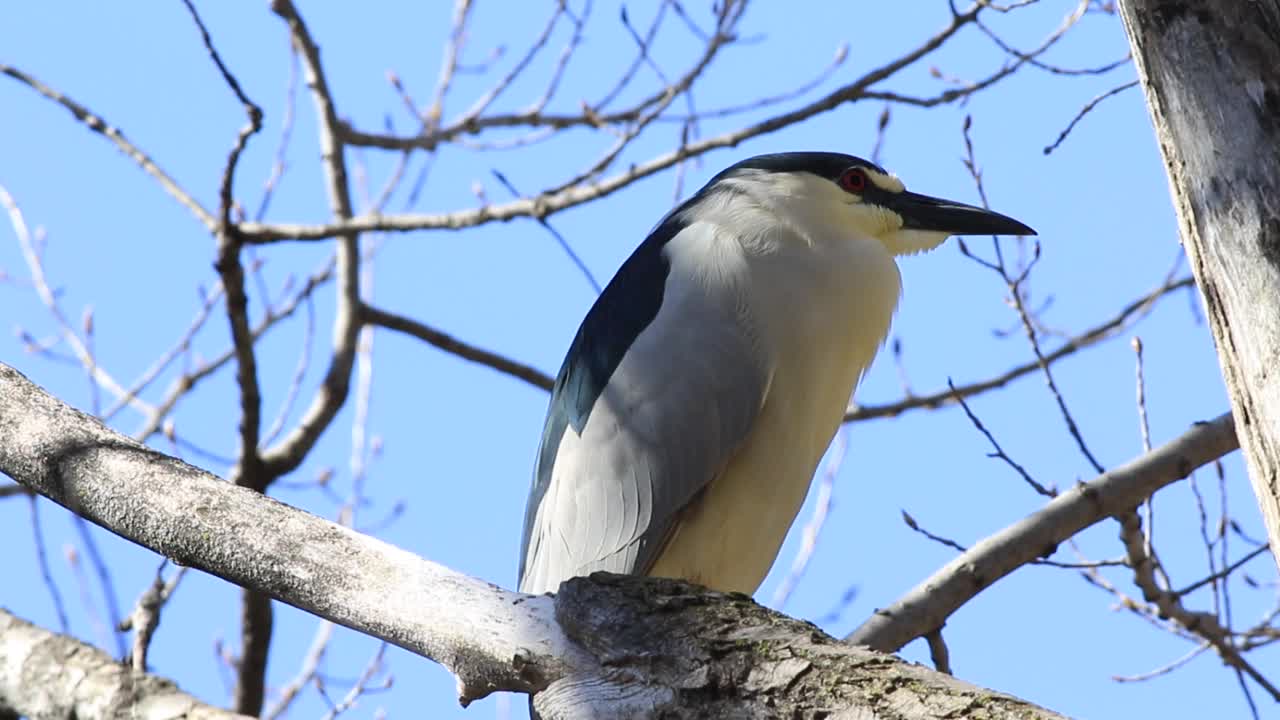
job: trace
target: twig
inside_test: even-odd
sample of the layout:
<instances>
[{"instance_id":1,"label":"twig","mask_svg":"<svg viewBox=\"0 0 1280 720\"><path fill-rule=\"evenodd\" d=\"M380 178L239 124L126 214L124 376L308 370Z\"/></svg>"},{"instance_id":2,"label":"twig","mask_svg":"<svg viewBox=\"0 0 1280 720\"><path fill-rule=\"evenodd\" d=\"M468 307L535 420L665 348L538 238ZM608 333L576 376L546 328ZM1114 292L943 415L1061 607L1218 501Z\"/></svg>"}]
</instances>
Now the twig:
<instances>
[{"instance_id":1,"label":"twig","mask_svg":"<svg viewBox=\"0 0 1280 720\"><path fill-rule=\"evenodd\" d=\"M1223 569L1173 592L1173 594L1180 597L1185 596L1207 585L1215 583L1225 579L1252 560L1262 555L1270 552L1269 546L1263 545L1254 549Z\"/></svg>"},{"instance_id":2,"label":"twig","mask_svg":"<svg viewBox=\"0 0 1280 720\"><path fill-rule=\"evenodd\" d=\"M359 697L365 693L375 676L382 671L383 656L387 647L385 642L379 643L378 648L355 682L339 703L330 703L331 707L324 717L324 720L332 720L342 713L352 708Z\"/></svg>"},{"instance_id":3,"label":"twig","mask_svg":"<svg viewBox=\"0 0 1280 720\"><path fill-rule=\"evenodd\" d=\"M1070 435L1074 440L1080 452L1098 474L1105 472L1105 468L1095 457L1088 446L1057 384L1050 366L1041 348L1036 329L1026 305L1022 286L1033 265L1028 265L1015 275L1011 274L1005 263L998 238L993 237L993 245L996 259L994 263L982 261L965 251L968 256L1000 275L1010 292L1010 300L1021 322L1042 374ZM971 116L966 116L963 126L963 134L966 151L964 163L971 175L984 207L989 206L981 174L978 167L970 134ZM1039 259L1038 245L1035 257ZM1082 3L1079 13L1087 3Z\"/></svg>"},{"instance_id":4,"label":"twig","mask_svg":"<svg viewBox=\"0 0 1280 720\"><path fill-rule=\"evenodd\" d=\"M488 91L474 102L461 116L450 124L452 127L469 128L495 100L512 85L545 46L555 26L565 11L565 2L562 0L555 3L555 9L539 34L526 52L502 78ZM469 0L459 0L459 2L466 2Z\"/></svg>"},{"instance_id":5,"label":"twig","mask_svg":"<svg viewBox=\"0 0 1280 720\"><path fill-rule=\"evenodd\" d=\"M1124 683L1146 681L1169 673L1185 665L1211 647L1209 643L1203 642L1184 655L1164 665L1142 674L1125 676L1117 675L1112 676L1113 681Z\"/></svg>"},{"instance_id":6,"label":"twig","mask_svg":"<svg viewBox=\"0 0 1280 720\"><path fill-rule=\"evenodd\" d=\"M142 673L147 672L147 653L153 637L160 621L161 611L185 575L187 568L179 566L167 582L162 575L168 562L166 558L157 569L155 579L139 597L131 613L118 625L121 631L134 630L134 636L129 655L129 663L135 671Z\"/></svg>"},{"instance_id":7,"label":"twig","mask_svg":"<svg viewBox=\"0 0 1280 720\"><path fill-rule=\"evenodd\" d=\"M0 64L0 73L7 75L30 87L45 97L61 105L73 114L77 120L85 124L89 129L106 137L159 183L162 188L184 206L212 233L217 227L217 220L197 200L156 164L152 158L125 137L123 132L84 106L26 73L6 64Z\"/></svg>"},{"instance_id":8,"label":"twig","mask_svg":"<svg viewBox=\"0 0 1280 720\"><path fill-rule=\"evenodd\" d=\"M980 20L974 24L1002 50L1013 57L1026 61L1032 66L1045 71L1051 74L1063 76L1093 76L1105 74L1130 63L1132 56L1127 52L1123 58L1092 67L1082 68L1068 68L1050 64L1040 60L1033 54L1020 51L1008 44L984 23Z\"/></svg>"},{"instance_id":9,"label":"twig","mask_svg":"<svg viewBox=\"0 0 1280 720\"><path fill-rule=\"evenodd\" d=\"M444 49L444 54L437 80L434 96L430 106L420 113L415 113L423 122L423 132L434 132L439 126L445 100L451 86L457 70L461 50L466 38L466 27L473 0L455 0L450 33Z\"/></svg>"},{"instance_id":10,"label":"twig","mask_svg":"<svg viewBox=\"0 0 1280 720\"><path fill-rule=\"evenodd\" d=\"M913 531L942 546L950 548L962 553L966 552L968 548L954 540L936 534L920 526L914 517L905 510L900 510L901 517L904 523Z\"/></svg>"},{"instance_id":11,"label":"twig","mask_svg":"<svg viewBox=\"0 0 1280 720\"><path fill-rule=\"evenodd\" d=\"M364 305L361 309L361 314L365 322L407 334L422 340L433 346L462 358L494 369L545 390L550 390L554 382L553 378L534 368L464 342L452 336L411 319L370 305Z\"/></svg>"},{"instance_id":12,"label":"twig","mask_svg":"<svg viewBox=\"0 0 1280 720\"><path fill-rule=\"evenodd\" d=\"M266 709L262 716L263 720L275 720L285 713L299 694L315 677L326 652L333 634L334 623L322 619L318 624L310 646L303 659L297 674L279 690L280 696L275 704Z\"/></svg>"},{"instance_id":13,"label":"twig","mask_svg":"<svg viewBox=\"0 0 1280 720\"><path fill-rule=\"evenodd\" d=\"M32 286L59 328L61 337L68 342L77 362L102 386L119 399L129 397L129 392L125 389L95 361L92 353L66 316L45 274L40 250L26 223L21 210L16 201L4 187L0 185L0 203L6 210L31 276ZM154 409L136 397L128 401L130 405L145 413Z\"/></svg>"},{"instance_id":14,"label":"twig","mask_svg":"<svg viewBox=\"0 0 1280 720\"><path fill-rule=\"evenodd\" d=\"M1034 479L1026 469L1010 457L1003 449L993 435L970 408L964 398L958 394L954 383L948 378L948 386L955 395L956 401L960 404L969 420L984 436L995 451L987 455L1002 460L1018 473L1020 477L1038 493L1043 496L1051 498L1056 497L1057 493L1049 489Z\"/></svg>"},{"instance_id":15,"label":"twig","mask_svg":"<svg viewBox=\"0 0 1280 720\"><path fill-rule=\"evenodd\" d=\"M243 223L240 229L246 242L258 244L291 240L316 241L354 232L381 231L403 232L428 229L455 229L534 215L543 217L608 195L638 180L671 167L679 162L715 149L735 146L749 139L789 126L859 99L874 97L869 88L933 52L975 18L982 6L975 4L969 10L956 14L944 28L912 50L885 64L869 71L856 80L804 106L724 134L696 142L631 166L615 175L590 184L570 187L529 200L522 200L451 213L431 214L363 215L351 219L319 224ZM398 149L408 146L428 147L415 138L406 142L360 134L345 127L343 137L346 142ZM591 124L596 121L579 118L554 120L542 115L542 121L552 125ZM964 92L976 92L988 83Z\"/></svg>"},{"instance_id":16,"label":"twig","mask_svg":"<svg viewBox=\"0 0 1280 720\"><path fill-rule=\"evenodd\" d=\"M47 549L39 513L39 503L35 493L31 493L29 498L34 549L43 582L50 595L58 622L60 631L65 634L70 632L68 618L62 596L53 577L49 563Z\"/></svg>"},{"instance_id":17,"label":"twig","mask_svg":"<svg viewBox=\"0 0 1280 720\"><path fill-rule=\"evenodd\" d=\"M284 399L281 404L276 417L264 434L264 444L272 443L283 429L293 408L302 387L306 372L310 368L312 346L314 342L315 328L315 312L313 299L309 295L305 300L305 319L303 337L300 343L299 356Z\"/></svg>"},{"instance_id":18,"label":"twig","mask_svg":"<svg viewBox=\"0 0 1280 720\"><path fill-rule=\"evenodd\" d=\"M1210 643L1223 662L1246 675L1271 695L1273 699L1280 701L1280 690L1240 654L1229 639L1230 631L1223 627L1216 616L1209 613L1190 611L1183 606L1178 595L1158 584L1153 559L1145 553L1145 536L1141 528L1141 522L1136 512L1129 511L1118 518L1121 524L1120 537L1128 553L1135 583L1141 589L1144 599L1158 609L1159 617L1173 621Z\"/></svg>"},{"instance_id":19,"label":"twig","mask_svg":"<svg viewBox=\"0 0 1280 720\"><path fill-rule=\"evenodd\" d=\"M552 226L546 218L534 216L535 221L550 233L557 242L561 249L587 280L597 295L602 291L602 286L582 259L563 236ZM506 177L502 172L492 168L491 173L514 197L522 197L519 192Z\"/></svg>"},{"instance_id":20,"label":"twig","mask_svg":"<svg viewBox=\"0 0 1280 720\"><path fill-rule=\"evenodd\" d=\"M159 357L127 390L125 396L120 398L103 413L103 421L109 421L121 410L128 405L144 391L176 359L190 350L193 339L210 317L214 308L224 293L220 282L211 292L202 293L201 304L188 328L173 346ZM152 412L158 412L160 408L154 408Z\"/></svg>"},{"instance_id":21,"label":"twig","mask_svg":"<svg viewBox=\"0 0 1280 720\"><path fill-rule=\"evenodd\" d=\"M525 113L540 113L556 94L572 56L581 43L584 36L584 29L593 7L592 0L584 0L582 11L576 14L569 10L566 1L565 14L574 26L573 33L560 54L543 95L526 109Z\"/></svg>"},{"instance_id":22,"label":"twig","mask_svg":"<svg viewBox=\"0 0 1280 720\"><path fill-rule=\"evenodd\" d=\"M1139 81L1135 80L1115 87L1108 91L1095 97L1086 103L1061 132L1055 141L1043 149L1043 154L1049 155L1062 144L1080 121L1103 101L1138 85Z\"/></svg>"},{"instance_id":23,"label":"twig","mask_svg":"<svg viewBox=\"0 0 1280 720\"><path fill-rule=\"evenodd\" d=\"M1135 376L1136 392L1136 400L1143 451L1149 452L1152 446L1146 400L1143 355L1143 347L1140 337L1134 336L1131 341L1131 346L1135 352L1136 364ZM1154 496L1146 500L1142 506L1144 513L1145 551L1148 556L1155 557L1154 542ZM1166 588L1171 584L1163 566L1157 563L1156 568L1162 575Z\"/></svg>"},{"instance_id":24,"label":"twig","mask_svg":"<svg viewBox=\"0 0 1280 720\"><path fill-rule=\"evenodd\" d=\"M934 409L954 404L956 396L967 398L1001 387L1040 368L1040 359L1034 359L989 379L958 386L954 390L946 389L881 405L851 405L846 411L844 422L856 422L884 417L894 417L914 409ZM1148 314L1158 299L1177 290L1194 286L1193 278L1185 277L1174 281L1169 281L1127 305L1111 318L1065 341L1061 346L1043 357L1050 364L1118 334Z\"/></svg>"},{"instance_id":25,"label":"twig","mask_svg":"<svg viewBox=\"0 0 1280 720\"><path fill-rule=\"evenodd\" d=\"M256 210L253 215L253 219L260 222L264 220L274 194L287 169L286 154L292 136L296 115L296 90L299 71L298 53L290 42L289 47L290 54L289 71L285 94L285 99L279 139L273 159L270 172L263 185L263 193Z\"/></svg>"},{"instance_id":26,"label":"twig","mask_svg":"<svg viewBox=\"0 0 1280 720\"><path fill-rule=\"evenodd\" d=\"M124 657L124 643L118 628L121 615L111 572L93 535L91 526L81 515L75 514L72 518L72 522L80 538L100 586L107 615L105 622L105 631L109 637L118 657ZM85 596L87 602L89 597L86 589ZM78 568L78 563L73 564Z\"/></svg>"},{"instance_id":27,"label":"twig","mask_svg":"<svg viewBox=\"0 0 1280 720\"><path fill-rule=\"evenodd\" d=\"M235 358L235 348L233 344L220 354L176 378L166 392L165 397L148 415L142 426L134 434L134 439L145 441L164 428L164 423L178 402L190 392L201 382ZM255 342L282 321L290 318L300 305L311 297L314 291L328 283L333 277L335 260L331 257L321 268L308 277L307 281L297 292L275 308L268 308L264 318L252 329L252 336Z\"/></svg>"}]
</instances>

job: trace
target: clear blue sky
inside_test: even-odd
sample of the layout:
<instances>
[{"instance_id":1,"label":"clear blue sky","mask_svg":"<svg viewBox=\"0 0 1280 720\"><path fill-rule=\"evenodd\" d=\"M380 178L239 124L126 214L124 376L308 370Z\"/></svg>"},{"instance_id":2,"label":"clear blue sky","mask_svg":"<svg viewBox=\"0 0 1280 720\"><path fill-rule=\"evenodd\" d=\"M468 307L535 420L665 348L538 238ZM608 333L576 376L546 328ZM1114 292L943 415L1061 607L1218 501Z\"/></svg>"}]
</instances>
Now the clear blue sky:
<instances>
[{"instance_id":1,"label":"clear blue sky","mask_svg":"<svg viewBox=\"0 0 1280 720\"><path fill-rule=\"evenodd\" d=\"M1029 67L965 104L925 110L896 106L881 160L916 190L973 202L978 197L963 165L961 123L968 113L992 206L1039 229L1044 252L1032 286L1048 325L1071 333L1095 324L1161 282L1178 256L1177 227L1142 95L1135 89L1103 103L1052 156L1041 152L1088 99L1134 77L1130 65L1103 77L1062 77ZM53 104L4 77L0 92L0 181L47 236L46 269L73 319L93 307L99 362L127 384L182 334L201 303L196 288L212 284L213 240L136 166ZM384 332L377 336L370 431L382 441L355 524L421 555L502 585L514 584L523 506L547 397L539 389ZM848 453L835 478L833 507L807 575L784 609L841 636L954 555L904 526L902 509L935 533L969 544L1037 509L1042 501L997 460L958 408L850 426ZM957 675L1081 718L1236 717L1248 712L1233 674L1208 652L1172 675L1137 684L1117 684L1111 676L1142 674L1180 657L1192 646L1128 614L1070 570L1032 566L1003 581L953 615L945 630ZM20 3L9 6L0 33L0 57L81 101L119 127L212 209L221 165L244 115L214 71L180 2L161 3ZM546 232L528 220L461 231L386 237L376 265L376 302L553 373L594 293ZM850 58L810 99L912 48L947 22L946 4L809 2L756 4L742 24L750 43L726 51L696 91L698 106L710 109L784 91L815 75L846 42ZM903 261L904 296L894 328L911 388L921 393L989 376L1031 357L1016 324L999 279L963 258L953 242L930 255ZM302 3L342 114L364 129L412 127L384 77L394 70L421 103L432 93L451 7L441 1L364 6ZM1211 341L1188 295L1168 298L1141 326L1153 440L1160 443L1228 408ZM199 4L225 59L266 114L266 130L252 142L238 176L237 198L253 209L279 137L288 71L288 37L265 3ZM153 648L152 669L211 703L226 703L231 679L215 655L215 639L236 647L239 590L214 578L190 572L166 611ZM578 132L530 149L484 153L446 147L430 171L417 211L474 207L473 185L498 202L509 198L489 173L498 168L524 193L569 178L613 141L601 133ZM1058 364L1057 377L1093 451L1110 467L1141 451L1134 397L1134 360L1127 336ZM1032 376L972 403L1009 452L1044 483L1064 486L1094 474L1076 450L1040 377ZM552 220L598 277L607 278L673 201L673 175L665 174ZM16 281L0 286L0 357L78 408L93 406L85 374L74 366L24 354L15 328L46 338L56 329L31 290L15 236L7 223L0 227L0 266ZM686 194L723 167L750 154L819 148L870 155L879 104L863 101L734 148L712 152L687 171ZM497 698L460 710L445 670L393 648L386 654L395 687L363 698L352 716L494 717L505 709ZM49 628L58 623L35 561L29 506L14 498L0 503L0 533L8 575L0 605ZM614 3L597 1L590 32L556 102L565 112L602 93L632 54ZM313 222L327 218L311 104L301 89L287 175L271 205L270 219ZM235 455L237 403L231 373L222 373L180 404L177 431L224 457ZM1205 565L1191 492L1184 483L1159 494L1157 544L1178 585L1201 578ZM500 3L478 2L465 58L472 63L504 44L506 69L542 24L548 3ZM928 70L972 80L1007 59L972 28L955 43L880 89L926 94L945 87ZM38 506L55 579L76 635L103 645L63 549L84 547L66 512L44 501ZM1128 48L1118 17L1090 14L1046 59L1070 67L1095 66L1122 57ZM275 417L306 334L299 319L271 334L259 348L267 417ZM92 531L112 571L117 603L127 610L155 572L157 556L100 530ZM277 688L294 676L318 620L279 604L269 683ZM351 406L347 406L290 486L332 467L337 498L350 493ZM339 629L324 665L331 694L340 698L378 643ZM1013 44L1030 49L1070 8L1059 1L991 21ZM294 244L260 251L270 287L315 268L328 246ZM1225 463L1230 507L1247 532L1264 534L1238 456ZM886 353L863 382L860 402L890 402L903 394L899 374ZM678 74L698 48L675 20L653 54L666 73ZM666 125L643 136L621 162L641 161L676 143L678 125ZM340 503L317 490L285 486L276 497L331 517ZM1095 560L1120 555L1114 522L1082 535L1082 550ZM1270 592L1233 586L1234 618L1243 623L1267 610ZM445 115L463 111L491 80L463 75ZM218 313L195 344L205 358L227 346L226 322ZM332 296L322 292L315 305L317 357L327 349ZM794 531L758 598L768 602L798 548ZM517 84L498 105L514 109L540 94L539 83ZM379 188L394 158L364 151L371 184ZM294 706L293 717L315 717L328 707L312 688ZM553 52L529 73L541 79L567 33L558 29ZM705 137L745 122L739 118L705 123ZM221 475L225 464L187 452L184 457ZM1265 558L1249 569L1263 583L1275 578ZM141 419L125 411L112 424L130 433ZM93 611L102 615L102 588L88 581ZM636 2L630 15L643 26L653 11ZM836 617L830 615L851 587L857 595ZM1199 475L1217 507L1216 479ZM1203 592L1188 603L1207 610L1213 600ZM402 501L405 511L387 525L381 521ZM1122 569L1107 575L1133 592ZM638 96L655 85L644 68ZM319 367L311 367L303 393L315 386ZM918 643L903 655L927 662ZM1257 692L1265 716L1275 706Z\"/></svg>"}]
</instances>

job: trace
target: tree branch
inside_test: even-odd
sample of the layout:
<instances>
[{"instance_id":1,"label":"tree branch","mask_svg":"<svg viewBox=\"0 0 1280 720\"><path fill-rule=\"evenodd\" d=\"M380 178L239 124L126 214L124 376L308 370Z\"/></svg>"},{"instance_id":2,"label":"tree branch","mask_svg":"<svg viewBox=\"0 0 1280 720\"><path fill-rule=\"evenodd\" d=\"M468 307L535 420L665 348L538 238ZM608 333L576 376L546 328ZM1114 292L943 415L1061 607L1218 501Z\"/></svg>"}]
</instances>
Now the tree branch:
<instances>
[{"instance_id":1,"label":"tree branch","mask_svg":"<svg viewBox=\"0 0 1280 720\"><path fill-rule=\"evenodd\" d=\"M1061 494L1038 511L971 547L888 607L877 611L845 640L886 652L896 651L914 639L941 627L949 616L984 589L1025 564L1053 553L1058 544L1080 531L1108 517L1130 510L1161 488L1189 475L1193 470L1239 448L1230 413L1197 425L1175 440Z\"/></svg>"},{"instance_id":2,"label":"tree branch","mask_svg":"<svg viewBox=\"0 0 1280 720\"><path fill-rule=\"evenodd\" d=\"M5 64L0 64L0 74L7 75L30 87L40 94L64 107L91 130L106 137L159 183L161 187L184 206L212 233L217 227L217 220L197 200L156 164L152 158L126 138L122 131L74 100L21 70Z\"/></svg>"},{"instance_id":3,"label":"tree branch","mask_svg":"<svg viewBox=\"0 0 1280 720\"><path fill-rule=\"evenodd\" d=\"M937 391L930 394L904 398L899 401L877 405L851 404L846 411L844 422L854 422L884 417L894 417L911 410L923 408L935 409L955 403L959 400L997 389L1020 377L1030 374L1040 369L1039 359L1033 359L994 377ZM1155 301L1167 294L1191 286L1193 282L1191 276L1169 281L1123 308L1114 316L1102 323L1066 340L1058 348L1044 355L1044 361L1051 364L1078 351L1115 336L1150 311Z\"/></svg>"},{"instance_id":4,"label":"tree branch","mask_svg":"<svg viewBox=\"0 0 1280 720\"><path fill-rule=\"evenodd\" d=\"M368 305L363 305L361 311L364 322L415 337L435 347L463 359L483 365L524 381L543 390L551 390L555 379L533 367L465 342L446 333L407 317Z\"/></svg>"},{"instance_id":5,"label":"tree branch","mask_svg":"<svg viewBox=\"0 0 1280 720\"><path fill-rule=\"evenodd\" d=\"M934 51L976 18L981 8L980 2L964 12L954 15L948 25L915 48L892 61L870 71L858 79L804 106L708 139L684 145L597 182L578 184L532 198L443 214L368 214L323 224L242 223L240 229L247 243L268 243L289 240L317 241L354 232L384 231L399 232L433 229L457 229L522 217L546 217L552 214L608 195L634 182L714 149L735 146L749 139L775 131L865 97L868 89ZM963 98L976 88L948 95L949 101ZM352 142L368 141L368 137L346 138Z\"/></svg>"},{"instance_id":6,"label":"tree branch","mask_svg":"<svg viewBox=\"0 0 1280 720\"><path fill-rule=\"evenodd\" d=\"M11 368L0 364L0 461L0 471L81 516L182 565L198 568L244 587L263 592L299 608L439 661L462 678L464 694L473 697L498 689L528 692L546 685L546 678L564 674L562 657L572 660L575 655L554 625L550 601L516 594L465 576L367 536L224 481L187 464L139 444L53 398ZM517 656L527 671L514 667Z\"/></svg>"},{"instance_id":7,"label":"tree branch","mask_svg":"<svg viewBox=\"0 0 1280 720\"><path fill-rule=\"evenodd\" d=\"M170 680L134 670L116 661L108 654L69 636L57 634L35 626L0 608L0 657L6 660L0 667L0 718L10 710L18 715L45 720L125 720L133 718L180 718L184 720L249 720L244 716L205 704L180 690Z\"/></svg>"},{"instance_id":8,"label":"tree branch","mask_svg":"<svg viewBox=\"0 0 1280 720\"><path fill-rule=\"evenodd\" d=\"M0 367L0 471L82 516L167 557L440 662L458 677L459 697L464 704L498 690L537 693L537 708L544 718L628 718L646 712L672 718L732 718L770 715L809 716L819 712L889 718L1027 718L1049 720L1062 717L1008 696L989 692L919 666L835 641L811 626L758 606L744 595L716 593L679 581L605 575L571 580L554 597L518 594L463 575L362 534L229 483L137 443L53 398L10 367ZM12 674L11 664L0 664L0 674ZM0 676L1 689L14 680Z\"/></svg>"},{"instance_id":9,"label":"tree branch","mask_svg":"<svg viewBox=\"0 0 1280 720\"><path fill-rule=\"evenodd\" d=\"M337 301L334 318L332 348L329 366L321 384L299 423L282 441L263 453L264 464L273 478L291 471L300 464L346 400L355 359L359 328L359 263L358 230L339 232L336 255ZM344 154L345 148L339 136L338 114L320 60L320 51L291 0L273 0L270 7L287 25L302 61L306 83L311 92L316 112L324 174L332 214L338 223L348 222L353 213Z\"/></svg>"}]
</instances>

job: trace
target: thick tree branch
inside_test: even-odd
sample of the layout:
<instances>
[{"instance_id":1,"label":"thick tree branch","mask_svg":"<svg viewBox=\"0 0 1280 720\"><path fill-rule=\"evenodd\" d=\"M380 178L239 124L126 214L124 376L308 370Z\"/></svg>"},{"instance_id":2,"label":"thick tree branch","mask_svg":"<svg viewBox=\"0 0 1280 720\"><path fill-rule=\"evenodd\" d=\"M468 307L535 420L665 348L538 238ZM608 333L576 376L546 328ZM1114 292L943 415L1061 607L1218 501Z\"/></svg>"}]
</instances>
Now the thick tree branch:
<instances>
[{"instance_id":1,"label":"thick tree branch","mask_svg":"<svg viewBox=\"0 0 1280 720\"><path fill-rule=\"evenodd\" d=\"M808 717L821 713L884 718L1061 718L1017 699L977 688L936 672L833 640L814 627L762 608L745 596L715 593L676 581L602 575L566 582L558 596L527 596L475 580L359 533L232 484L141 445L54 399L8 366L0 369L0 471L94 522L186 566L192 566L440 662L459 677L459 698L465 703L497 690L538 693L537 706L544 718L629 718L645 712L671 718Z\"/></svg>"},{"instance_id":2,"label":"thick tree branch","mask_svg":"<svg viewBox=\"0 0 1280 720\"><path fill-rule=\"evenodd\" d=\"M563 675L563 657L572 663L574 655L553 621L550 602L510 592L467 577L359 533L239 487L137 443L51 397L11 368L0 366L0 472L78 514L181 565L194 567L440 662L462 678L466 695L475 696L497 689L530 691L545 685L546 677ZM513 664L518 655L528 670L518 670ZM516 624L512 607L524 608Z\"/></svg>"},{"instance_id":3,"label":"thick tree branch","mask_svg":"<svg viewBox=\"0 0 1280 720\"><path fill-rule=\"evenodd\" d=\"M21 716L46 720L249 720L245 716L207 705L180 690L169 680L131 669L100 650L71 637L57 634L31 624L0 609L0 683L0 718L8 711Z\"/></svg>"},{"instance_id":4,"label":"thick tree branch","mask_svg":"<svg viewBox=\"0 0 1280 720\"><path fill-rule=\"evenodd\" d=\"M1198 425L1174 440L1061 494L1037 512L972 546L887 608L879 610L845 639L886 652L894 652L912 640L941 627L949 616L983 590L1021 566L1053 553L1059 544L1090 525L1132 509L1161 488L1189 475L1193 470L1239 448L1230 413Z\"/></svg>"}]
</instances>

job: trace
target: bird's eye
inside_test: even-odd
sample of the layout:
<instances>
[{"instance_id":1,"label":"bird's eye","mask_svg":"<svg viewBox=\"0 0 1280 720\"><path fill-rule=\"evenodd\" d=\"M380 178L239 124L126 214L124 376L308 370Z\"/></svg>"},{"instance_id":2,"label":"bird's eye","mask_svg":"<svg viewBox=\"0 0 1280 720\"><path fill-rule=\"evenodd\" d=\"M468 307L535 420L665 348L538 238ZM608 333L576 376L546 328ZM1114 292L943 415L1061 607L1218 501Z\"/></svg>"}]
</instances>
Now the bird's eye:
<instances>
[{"instance_id":1,"label":"bird's eye","mask_svg":"<svg viewBox=\"0 0 1280 720\"><path fill-rule=\"evenodd\" d=\"M847 192L852 193L861 193L866 189L868 182L866 173L860 168L855 167L845 170L838 179L838 183L841 188Z\"/></svg>"}]
</instances>

